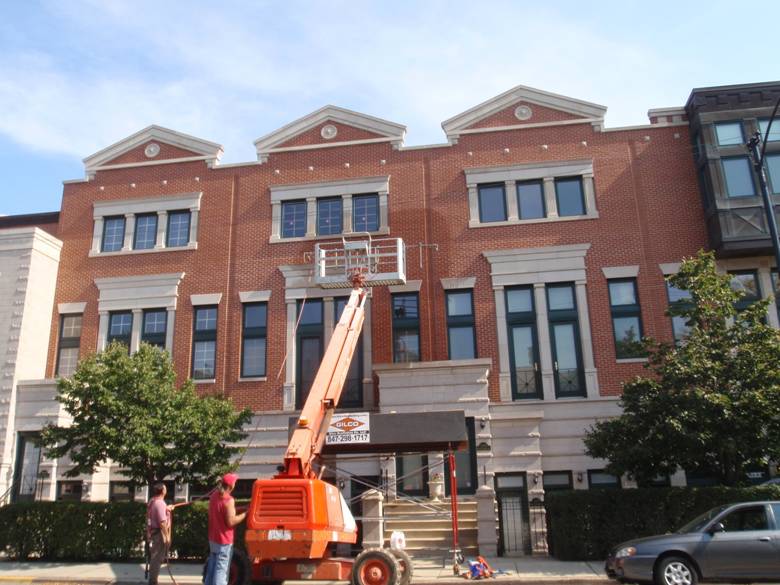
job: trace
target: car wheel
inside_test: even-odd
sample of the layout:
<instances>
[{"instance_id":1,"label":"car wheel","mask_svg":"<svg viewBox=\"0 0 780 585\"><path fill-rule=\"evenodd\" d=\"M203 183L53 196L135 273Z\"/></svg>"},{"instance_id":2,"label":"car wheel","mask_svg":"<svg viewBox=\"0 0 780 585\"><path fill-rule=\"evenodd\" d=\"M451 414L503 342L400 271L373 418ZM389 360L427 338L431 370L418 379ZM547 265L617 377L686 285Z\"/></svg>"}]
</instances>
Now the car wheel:
<instances>
[{"instance_id":1,"label":"car wheel","mask_svg":"<svg viewBox=\"0 0 780 585\"><path fill-rule=\"evenodd\" d=\"M670 556L661 560L656 569L655 578L656 585L697 585L698 579L698 575L695 568L689 560L681 557Z\"/></svg>"}]
</instances>

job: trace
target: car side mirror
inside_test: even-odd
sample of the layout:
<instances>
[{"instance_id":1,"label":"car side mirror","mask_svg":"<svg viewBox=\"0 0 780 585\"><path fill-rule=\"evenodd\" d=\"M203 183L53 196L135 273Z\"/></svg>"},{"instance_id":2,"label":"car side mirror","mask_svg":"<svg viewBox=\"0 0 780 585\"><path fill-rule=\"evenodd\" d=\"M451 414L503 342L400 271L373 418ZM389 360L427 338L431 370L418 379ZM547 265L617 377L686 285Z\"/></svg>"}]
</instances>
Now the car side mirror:
<instances>
[{"instance_id":1,"label":"car side mirror","mask_svg":"<svg viewBox=\"0 0 780 585\"><path fill-rule=\"evenodd\" d=\"M721 532L725 532L725 527L722 522L718 522L714 524L713 524L708 531L711 534L719 533Z\"/></svg>"}]
</instances>

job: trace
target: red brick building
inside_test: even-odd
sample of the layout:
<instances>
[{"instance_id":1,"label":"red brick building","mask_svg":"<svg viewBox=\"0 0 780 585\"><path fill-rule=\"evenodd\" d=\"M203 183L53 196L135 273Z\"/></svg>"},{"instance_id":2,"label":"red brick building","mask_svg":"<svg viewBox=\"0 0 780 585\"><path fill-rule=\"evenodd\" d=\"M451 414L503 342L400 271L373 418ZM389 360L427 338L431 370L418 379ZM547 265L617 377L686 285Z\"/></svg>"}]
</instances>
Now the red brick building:
<instances>
[{"instance_id":1,"label":"red brick building","mask_svg":"<svg viewBox=\"0 0 780 585\"><path fill-rule=\"evenodd\" d=\"M300 403L348 290L318 288L312 277L314 246L368 231L373 239L402 238L406 254L406 284L372 288L363 338L346 387L343 408L387 412L464 409L472 432L471 452L458 455L463 493L486 497L543 498L546 490L633 483L601 473L604 463L584 456L581 438L595 418L616 414L621 381L642 372L643 361L634 342L641 336L672 340L672 321L663 313L670 301L664 275L673 272L680 260L709 244L684 109L650 110L648 126L605 128L605 107L520 86L443 122L446 143L406 147L402 125L329 105L256 141L258 161L220 165L220 145L153 125L85 159L86 179L65 182L57 234L62 244L45 378L69 374L79 356L101 349L114 338L135 348L144 340L170 349L180 380L193 377L200 393L221 393L256 412L252 448L241 464L244 477L271 474L284 449L288 417ZM366 478L405 476L412 468L438 463L438 454L352 464L352 471ZM127 494L115 469L106 467L84 483L91 499ZM527 532L514 537L500 529L502 551L528 550ZM422 477L400 479L398 492L416 494L426 490ZM30 383L18 395L53 392L51 382ZM495 552L497 537L480 530L480 549ZM59 477L56 462L46 462L52 479Z\"/></svg>"}]
</instances>

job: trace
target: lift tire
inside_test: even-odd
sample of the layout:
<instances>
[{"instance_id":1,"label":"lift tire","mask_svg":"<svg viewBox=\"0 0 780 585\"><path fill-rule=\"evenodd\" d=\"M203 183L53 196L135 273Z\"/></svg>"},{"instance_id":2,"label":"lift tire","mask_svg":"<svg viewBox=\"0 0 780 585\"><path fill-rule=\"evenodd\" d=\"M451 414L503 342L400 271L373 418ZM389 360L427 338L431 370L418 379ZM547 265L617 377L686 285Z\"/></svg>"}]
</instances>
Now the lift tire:
<instances>
[{"instance_id":1,"label":"lift tire","mask_svg":"<svg viewBox=\"0 0 780 585\"><path fill-rule=\"evenodd\" d=\"M413 564L410 556L405 551L391 548L390 552L394 555L398 562L401 569L401 577L398 585L410 585L413 575Z\"/></svg>"},{"instance_id":2,"label":"lift tire","mask_svg":"<svg viewBox=\"0 0 780 585\"><path fill-rule=\"evenodd\" d=\"M228 579L228 585L250 585L252 578L252 570L251 561L244 550L234 548L229 570Z\"/></svg>"},{"instance_id":3,"label":"lift tire","mask_svg":"<svg viewBox=\"0 0 780 585\"><path fill-rule=\"evenodd\" d=\"M394 555L385 549L366 549L359 554L355 560L352 571L351 580L351 585L400 585L402 574L402 570L398 561Z\"/></svg>"}]
</instances>

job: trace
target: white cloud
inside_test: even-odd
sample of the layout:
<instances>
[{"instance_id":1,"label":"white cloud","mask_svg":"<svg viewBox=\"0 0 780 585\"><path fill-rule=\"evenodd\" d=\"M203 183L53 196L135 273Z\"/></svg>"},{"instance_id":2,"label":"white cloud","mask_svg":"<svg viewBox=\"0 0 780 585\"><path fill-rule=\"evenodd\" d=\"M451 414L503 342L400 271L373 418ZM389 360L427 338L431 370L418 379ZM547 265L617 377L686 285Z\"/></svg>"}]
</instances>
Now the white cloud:
<instances>
[{"instance_id":1,"label":"white cloud","mask_svg":"<svg viewBox=\"0 0 780 585\"><path fill-rule=\"evenodd\" d=\"M648 107L681 105L694 83L692 72L701 64L681 48L651 44L641 29L629 38L618 24L608 35L598 19L616 7L602 8L603 14L586 19L577 10L545 8L514 2L398 2L374 5L347 1L244 4L93 1L46 4L49 13L41 15L41 26L49 26L57 46L6 47L0 54L0 132L28 148L84 157L153 122L224 144L226 161L254 159L252 140L328 102L407 124L411 144L443 141L439 122L519 83L609 106L608 125L642 123ZM646 10L640 6L629 6L628 10Z\"/></svg>"}]
</instances>

